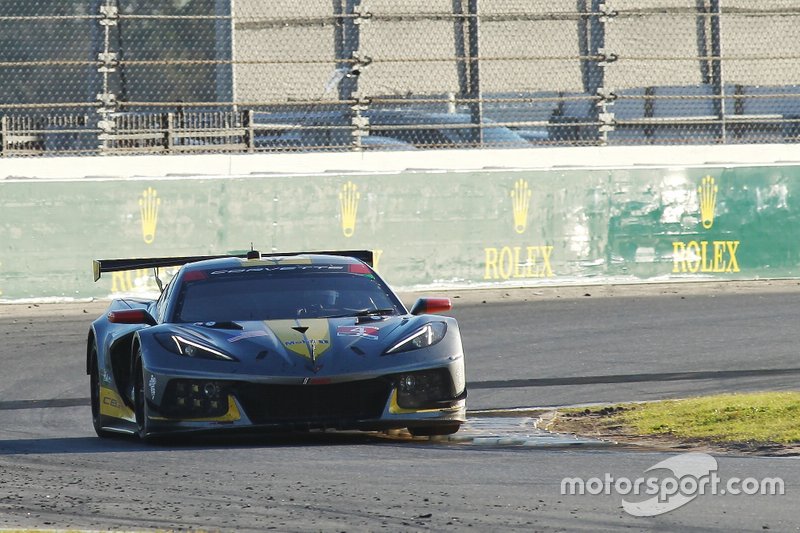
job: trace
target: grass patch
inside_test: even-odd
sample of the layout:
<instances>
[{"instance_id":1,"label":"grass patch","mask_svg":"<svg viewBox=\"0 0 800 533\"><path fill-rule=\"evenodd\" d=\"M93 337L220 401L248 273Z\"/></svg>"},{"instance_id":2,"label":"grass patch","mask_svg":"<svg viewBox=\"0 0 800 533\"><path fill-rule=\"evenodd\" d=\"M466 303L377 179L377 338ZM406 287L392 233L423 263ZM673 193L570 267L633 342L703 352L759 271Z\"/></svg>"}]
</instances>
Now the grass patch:
<instances>
[{"instance_id":1,"label":"grass patch","mask_svg":"<svg viewBox=\"0 0 800 533\"><path fill-rule=\"evenodd\" d=\"M649 436L669 436L685 439L698 439L722 443L749 442L786 444L800 443L800 392L772 392L766 393L730 394L685 399L622 405L592 409L564 410L565 427L571 426L570 419L591 418L593 427L622 428L627 433Z\"/></svg>"}]
</instances>

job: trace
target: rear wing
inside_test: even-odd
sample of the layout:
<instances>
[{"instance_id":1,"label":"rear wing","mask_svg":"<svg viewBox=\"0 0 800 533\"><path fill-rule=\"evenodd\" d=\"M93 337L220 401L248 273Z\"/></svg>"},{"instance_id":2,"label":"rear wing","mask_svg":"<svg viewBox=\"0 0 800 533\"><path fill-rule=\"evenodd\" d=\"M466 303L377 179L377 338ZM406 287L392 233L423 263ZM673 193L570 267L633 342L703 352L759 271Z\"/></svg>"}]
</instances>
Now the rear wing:
<instances>
[{"instance_id":1,"label":"rear wing","mask_svg":"<svg viewBox=\"0 0 800 533\"><path fill-rule=\"evenodd\" d=\"M94 282L98 281L103 273L143 269L181 266L188 263L212 259L229 258L247 258L280 257L311 254L318 255L329 255L355 258L372 267L374 259L373 250L355 250L353 251L323 251L274 253L262 254L256 251L239 254L200 256L149 258L121 259L113 259L93 260L93 266Z\"/></svg>"}]
</instances>

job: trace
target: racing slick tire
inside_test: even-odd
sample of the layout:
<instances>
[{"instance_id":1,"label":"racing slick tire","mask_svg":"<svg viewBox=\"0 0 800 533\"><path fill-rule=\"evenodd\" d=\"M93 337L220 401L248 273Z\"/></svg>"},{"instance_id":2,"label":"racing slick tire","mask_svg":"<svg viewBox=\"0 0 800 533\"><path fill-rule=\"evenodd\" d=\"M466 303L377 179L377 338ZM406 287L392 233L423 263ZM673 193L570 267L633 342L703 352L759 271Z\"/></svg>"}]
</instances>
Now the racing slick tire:
<instances>
[{"instance_id":1,"label":"racing slick tire","mask_svg":"<svg viewBox=\"0 0 800 533\"><path fill-rule=\"evenodd\" d=\"M100 387L99 371L97 359L97 346L94 342L91 347L90 358L90 390L92 417L92 421L94 429L99 438L108 438L115 435L112 433L102 428L102 416L100 412Z\"/></svg>"},{"instance_id":2,"label":"racing slick tire","mask_svg":"<svg viewBox=\"0 0 800 533\"><path fill-rule=\"evenodd\" d=\"M150 434L149 413L149 409L145 391L143 367L141 353L141 349L138 349L135 357L135 361L133 367L134 391L134 410L138 437L145 442L154 442L154 436Z\"/></svg>"}]
</instances>

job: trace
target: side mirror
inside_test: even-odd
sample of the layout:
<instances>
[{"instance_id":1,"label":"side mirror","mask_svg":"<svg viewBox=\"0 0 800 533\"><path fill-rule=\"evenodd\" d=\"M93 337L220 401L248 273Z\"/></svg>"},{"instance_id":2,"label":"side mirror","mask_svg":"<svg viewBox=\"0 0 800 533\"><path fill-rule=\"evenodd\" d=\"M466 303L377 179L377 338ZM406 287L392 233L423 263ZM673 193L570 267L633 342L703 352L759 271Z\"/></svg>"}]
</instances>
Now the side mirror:
<instances>
[{"instance_id":1,"label":"side mirror","mask_svg":"<svg viewBox=\"0 0 800 533\"><path fill-rule=\"evenodd\" d=\"M452 301L448 298L419 298L415 303L409 312L413 315L430 314L434 314L448 311L452 309Z\"/></svg>"},{"instance_id":2,"label":"side mirror","mask_svg":"<svg viewBox=\"0 0 800 533\"><path fill-rule=\"evenodd\" d=\"M107 316L109 322L117 324L145 324L153 326L157 324L156 320L144 309L130 309L128 310L117 310L109 312Z\"/></svg>"}]
</instances>

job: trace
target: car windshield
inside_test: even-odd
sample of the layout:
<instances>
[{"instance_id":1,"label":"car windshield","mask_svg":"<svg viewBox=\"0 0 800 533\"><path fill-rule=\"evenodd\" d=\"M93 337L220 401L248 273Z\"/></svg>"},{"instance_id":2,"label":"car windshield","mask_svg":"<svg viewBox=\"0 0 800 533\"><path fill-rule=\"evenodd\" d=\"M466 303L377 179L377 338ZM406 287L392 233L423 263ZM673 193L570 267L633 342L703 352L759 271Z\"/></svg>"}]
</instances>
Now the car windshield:
<instances>
[{"instance_id":1,"label":"car windshield","mask_svg":"<svg viewBox=\"0 0 800 533\"><path fill-rule=\"evenodd\" d=\"M367 310L380 310L381 314L401 313L401 305L382 283L371 274L354 273L347 271L347 265L308 265L304 266L246 270L240 269L208 271L194 276L192 281L185 281L178 296L175 314L175 322L208 322L338 317L343 316L354 316Z\"/></svg>"}]
</instances>

